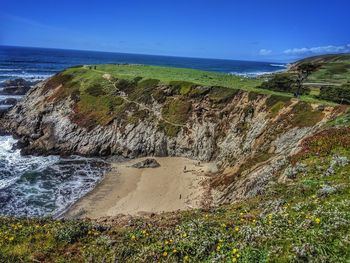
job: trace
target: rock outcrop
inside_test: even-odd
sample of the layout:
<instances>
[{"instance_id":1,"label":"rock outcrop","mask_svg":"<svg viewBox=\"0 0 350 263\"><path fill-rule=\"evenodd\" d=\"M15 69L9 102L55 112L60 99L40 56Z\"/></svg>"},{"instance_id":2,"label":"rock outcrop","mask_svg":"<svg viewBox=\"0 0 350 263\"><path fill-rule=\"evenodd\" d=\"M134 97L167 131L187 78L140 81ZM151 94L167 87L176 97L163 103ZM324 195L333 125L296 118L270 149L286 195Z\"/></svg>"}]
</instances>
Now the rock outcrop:
<instances>
[{"instance_id":1,"label":"rock outcrop","mask_svg":"<svg viewBox=\"0 0 350 263\"><path fill-rule=\"evenodd\" d=\"M157 160L152 158L148 158L142 161L132 165L132 167L140 169L143 168L155 168L160 167L160 165L157 161Z\"/></svg>"},{"instance_id":2,"label":"rock outcrop","mask_svg":"<svg viewBox=\"0 0 350 263\"><path fill-rule=\"evenodd\" d=\"M221 169L219 174L212 179L215 201L222 203L260 194L276 173L286 166L288 156L297 150L299 142L319 129L322 124L339 113L334 107L322 107L284 98L238 91L223 100L211 95L215 88L207 87L196 87L196 90L209 90L198 95L183 95L169 91L169 87L163 84L158 84L157 89L164 94L162 99L152 97L146 102L132 99L126 91L118 90L114 93L121 99L133 105L120 114L112 118L103 125L86 126L84 116L77 113L77 103L81 94L66 95L62 100L61 90L64 83L57 82L54 86L50 80L36 85L1 121L2 129L21 139L21 146L23 154L76 154L94 156L120 155L129 158L145 156L181 156L204 161L215 161ZM171 112L166 104L169 100L181 102L181 110L186 110L186 118L181 124L173 122L171 117L164 117ZM146 117L135 118L135 112L142 111Z\"/></svg>"}]
</instances>

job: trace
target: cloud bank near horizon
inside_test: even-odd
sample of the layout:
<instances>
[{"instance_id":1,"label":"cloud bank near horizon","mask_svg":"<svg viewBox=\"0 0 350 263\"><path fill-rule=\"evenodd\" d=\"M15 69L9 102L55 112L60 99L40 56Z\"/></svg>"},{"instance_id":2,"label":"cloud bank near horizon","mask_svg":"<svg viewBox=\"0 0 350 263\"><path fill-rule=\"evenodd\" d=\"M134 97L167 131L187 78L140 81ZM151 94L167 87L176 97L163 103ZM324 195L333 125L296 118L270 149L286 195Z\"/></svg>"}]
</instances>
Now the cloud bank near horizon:
<instances>
[{"instance_id":1,"label":"cloud bank near horizon","mask_svg":"<svg viewBox=\"0 0 350 263\"><path fill-rule=\"evenodd\" d=\"M346 45L334 46L336 45L332 45L313 47L307 47L297 48L287 49L283 51L283 54L288 55L296 56L309 55L315 54L315 55L319 54L332 53L346 53L350 52L350 44L344 44Z\"/></svg>"}]
</instances>

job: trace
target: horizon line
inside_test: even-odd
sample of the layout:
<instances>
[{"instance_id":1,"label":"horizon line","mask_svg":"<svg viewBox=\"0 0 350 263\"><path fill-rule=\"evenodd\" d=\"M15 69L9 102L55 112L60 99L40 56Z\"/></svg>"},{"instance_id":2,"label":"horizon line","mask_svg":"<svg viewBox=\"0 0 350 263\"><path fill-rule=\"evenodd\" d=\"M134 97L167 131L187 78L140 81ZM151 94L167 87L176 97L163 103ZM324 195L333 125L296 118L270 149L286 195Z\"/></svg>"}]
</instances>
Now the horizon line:
<instances>
[{"instance_id":1,"label":"horizon line","mask_svg":"<svg viewBox=\"0 0 350 263\"><path fill-rule=\"evenodd\" d=\"M251 62L270 63L277 63L290 64L295 62L270 61L263 61L253 60L245 59L247 60L237 59L231 59L215 58L211 58L183 56L167 55L154 54L136 53L119 52L113 51L92 50L88 49L76 49L66 48L46 47L32 46L12 45L0 44L0 47L4 47L25 48L41 49L58 50L73 51L94 52L104 53L119 54L137 55L148 56L166 57L177 58L193 59L212 60L233 61Z\"/></svg>"}]
</instances>

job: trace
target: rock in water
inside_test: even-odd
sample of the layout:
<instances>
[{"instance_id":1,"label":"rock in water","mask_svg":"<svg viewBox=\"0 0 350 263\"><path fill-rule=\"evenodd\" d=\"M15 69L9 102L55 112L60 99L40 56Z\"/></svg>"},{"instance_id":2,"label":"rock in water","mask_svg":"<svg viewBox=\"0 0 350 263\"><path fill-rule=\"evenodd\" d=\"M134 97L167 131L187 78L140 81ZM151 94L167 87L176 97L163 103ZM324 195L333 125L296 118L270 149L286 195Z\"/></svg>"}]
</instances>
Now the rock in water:
<instances>
[{"instance_id":1,"label":"rock in water","mask_svg":"<svg viewBox=\"0 0 350 263\"><path fill-rule=\"evenodd\" d=\"M133 165L132 166L132 167L140 169L143 168L155 168L160 167L160 164L154 159L144 159L146 160L137 163Z\"/></svg>"},{"instance_id":2,"label":"rock in water","mask_svg":"<svg viewBox=\"0 0 350 263\"><path fill-rule=\"evenodd\" d=\"M36 82L32 82L19 78L20 79L10 80L9 80L3 83L0 92L0 94L5 95L25 95L34 84L36 84Z\"/></svg>"}]
</instances>

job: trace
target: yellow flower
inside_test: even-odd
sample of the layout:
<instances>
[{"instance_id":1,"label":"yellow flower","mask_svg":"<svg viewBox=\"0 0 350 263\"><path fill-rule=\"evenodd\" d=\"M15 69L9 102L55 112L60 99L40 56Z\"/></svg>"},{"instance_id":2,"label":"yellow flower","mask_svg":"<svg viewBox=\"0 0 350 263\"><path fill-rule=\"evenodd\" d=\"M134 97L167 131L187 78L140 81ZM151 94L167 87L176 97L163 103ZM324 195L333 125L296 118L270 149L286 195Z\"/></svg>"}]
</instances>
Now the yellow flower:
<instances>
[{"instance_id":1,"label":"yellow flower","mask_svg":"<svg viewBox=\"0 0 350 263\"><path fill-rule=\"evenodd\" d=\"M178 251L175 249L174 248L173 253L176 253Z\"/></svg>"},{"instance_id":2,"label":"yellow flower","mask_svg":"<svg viewBox=\"0 0 350 263\"><path fill-rule=\"evenodd\" d=\"M236 262L237 260L234 256L232 259L232 262Z\"/></svg>"},{"instance_id":3,"label":"yellow flower","mask_svg":"<svg viewBox=\"0 0 350 263\"><path fill-rule=\"evenodd\" d=\"M243 212L240 212L240 216L243 216Z\"/></svg>"},{"instance_id":4,"label":"yellow flower","mask_svg":"<svg viewBox=\"0 0 350 263\"><path fill-rule=\"evenodd\" d=\"M240 256L240 254L237 253L236 256L238 259Z\"/></svg>"},{"instance_id":5,"label":"yellow flower","mask_svg":"<svg viewBox=\"0 0 350 263\"><path fill-rule=\"evenodd\" d=\"M222 227L226 227L226 223L225 225L223 222Z\"/></svg>"},{"instance_id":6,"label":"yellow flower","mask_svg":"<svg viewBox=\"0 0 350 263\"><path fill-rule=\"evenodd\" d=\"M146 230L144 230L143 229L142 234L146 234Z\"/></svg>"},{"instance_id":7,"label":"yellow flower","mask_svg":"<svg viewBox=\"0 0 350 263\"><path fill-rule=\"evenodd\" d=\"M239 231L239 227L237 225L235 228L236 233L237 232Z\"/></svg>"},{"instance_id":8,"label":"yellow flower","mask_svg":"<svg viewBox=\"0 0 350 263\"><path fill-rule=\"evenodd\" d=\"M171 239L168 241L171 243L174 241Z\"/></svg>"},{"instance_id":9,"label":"yellow flower","mask_svg":"<svg viewBox=\"0 0 350 263\"><path fill-rule=\"evenodd\" d=\"M163 253L163 257L166 257L168 254L165 250Z\"/></svg>"},{"instance_id":10,"label":"yellow flower","mask_svg":"<svg viewBox=\"0 0 350 263\"><path fill-rule=\"evenodd\" d=\"M316 224L320 224L321 220L320 218L316 218L315 221Z\"/></svg>"},{"instance_id":11,"label":"yellow flower","mask_svg":"<svg viewBox=\"0 0 350 263\"><path fill-rule=\"evenodd\" d=\"M184 261L188 261L189 260L189 256L187 255L184 257Z\"/></svg>"},{"instance_id":12,"label":"yellow flower","mask_svg":"<svg viewBox=\"0 0 350 263\"><path fill-rule=\"evenodd\" d=\"M166 241L164 243L165 245L169 245L167 244L170 242Z\"/></svg>"},{"instance_id":13,"label":"yellow flower","mask_svg":"<svg viewBox=\"0 0 350 263\"><path fill-rule=\"evenodd\" d=\"M9 241L13 241L14 239L14 237L12 236L8 238Z\"/></svg>"},{"instance_id":14,"label":"yellow flower","mask_svg":"<svg viewBox=\"0 0 350 263\"><path fill-rule=\"evenodd\" d=\"M187 234L185 233L181 236L186 237L187 237Z\"/></svg>"},{"instance_id":15,"label":"yellow flower","mask_svg":"<svg viewBox=\"0 0 350 263\"><path fill-rule=\"evenodd\" d=\"M233 254L236 254L237 253L237 249L235 247L232 251Z\"/></svg>"},{"instance_id":16,"label":"yellow flower","mask_svg":"<svg viewBox=\"0 0 350 263\"><path fill-rule=\"evenodd\" d=\"M132 235L131 238L133 240L135 240L136 239L135 235Z\"/></svg>"}]
</instances>

